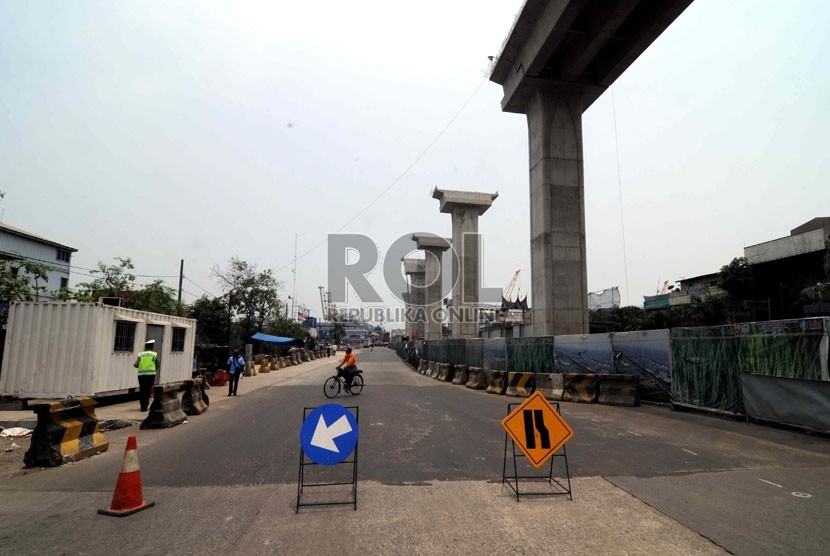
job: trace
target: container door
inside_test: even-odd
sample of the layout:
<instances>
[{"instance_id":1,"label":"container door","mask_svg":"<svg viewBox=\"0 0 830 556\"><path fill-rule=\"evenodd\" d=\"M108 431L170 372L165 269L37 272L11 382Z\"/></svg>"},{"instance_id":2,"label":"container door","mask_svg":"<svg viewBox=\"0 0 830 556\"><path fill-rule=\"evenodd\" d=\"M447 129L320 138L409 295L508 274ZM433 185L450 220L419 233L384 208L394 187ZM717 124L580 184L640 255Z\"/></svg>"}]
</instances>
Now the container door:
<instances>
[{"instance_id":1,"label":"container door","mask_svg":"<svg viewBox=\"0 0 830 556\"><path fill-rule=\"evenodd\" d=\"M165 327L160 325L147 324L147 333L146 340L155 340L154 349L159 355L162 367L161 371L156 373L155 384L160 384L160 377L164 369L165 362L163 357L161 357L164 352L164 333Z\"/></svg>"}]
</instances>

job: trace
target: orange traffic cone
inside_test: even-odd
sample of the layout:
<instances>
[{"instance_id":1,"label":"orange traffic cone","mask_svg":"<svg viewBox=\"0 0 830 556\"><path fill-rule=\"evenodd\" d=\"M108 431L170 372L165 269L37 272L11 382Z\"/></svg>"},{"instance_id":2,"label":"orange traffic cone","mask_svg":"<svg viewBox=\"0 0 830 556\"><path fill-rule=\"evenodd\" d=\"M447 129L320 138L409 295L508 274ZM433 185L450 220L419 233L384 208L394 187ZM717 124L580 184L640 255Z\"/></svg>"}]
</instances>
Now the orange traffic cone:
<instances>
[{"instance_id":1,"label":"orange traffic cone","mask_svg":"<svg viewBox=\"0 0 830 556\"><path fill-rule=\"evenodd\" d=\"M146 502L143 498L137 448L136 436L129 436L126 447L123 462L111 504L108 510L98 510L98 514L120 517L127 516L147 508L154 506L154 502Z\"/></svg>"}]
</instances>

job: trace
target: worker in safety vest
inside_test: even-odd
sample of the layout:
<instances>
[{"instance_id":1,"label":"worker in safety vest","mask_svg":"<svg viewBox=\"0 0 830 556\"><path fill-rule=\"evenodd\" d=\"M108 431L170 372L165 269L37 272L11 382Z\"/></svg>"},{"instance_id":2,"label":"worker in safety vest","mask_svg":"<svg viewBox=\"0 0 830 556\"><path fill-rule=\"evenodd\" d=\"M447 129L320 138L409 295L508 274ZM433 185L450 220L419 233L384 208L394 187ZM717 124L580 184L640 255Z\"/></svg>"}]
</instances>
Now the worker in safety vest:
<instances>
[{"instance_id":1,"label":"worker in safety vest","mask_svg":"<svg viewBox=\"0 0 830 556\"><path fill-rule=\"evenodd\" d=\"M346 382L347 389L351 387L352 378L357 370L356 360L351 347L346 347L345 354L339 366L337 367L338 371L342 372Z\"/></svg>"},{"instance_id":2,"label":"worker in safety vest","mask_svg":"<svg viewBox=\"0 0 830 556\"><path fill-rule=\"evenodd\" d=\"M153 351L155 340L149 340L145 342L145 350L139 353L134 365L138 370L140 411L147 411L151 393L157 374L160 370L160 360L157 352Z\"/></svg>"}]
</instances>

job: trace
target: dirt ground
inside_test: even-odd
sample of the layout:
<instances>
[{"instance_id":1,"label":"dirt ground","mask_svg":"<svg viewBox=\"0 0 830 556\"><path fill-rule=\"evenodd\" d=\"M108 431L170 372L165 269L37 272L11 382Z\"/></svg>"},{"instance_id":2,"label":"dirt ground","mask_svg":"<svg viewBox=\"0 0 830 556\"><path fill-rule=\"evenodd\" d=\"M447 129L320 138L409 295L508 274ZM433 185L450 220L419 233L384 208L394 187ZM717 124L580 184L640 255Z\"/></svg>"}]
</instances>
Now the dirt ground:
<instances>
[{"instance_id":1,"label":"dirt ground","mask_svg":"<svg viewBox=\"0 0 830 556\"><path fill-rule=\"evenodd\" d=\"M20 438L12 438L0 436L0 477L7 477L32 471L24 468L23 458L31 443L31 436Z\"/></svg>"}]
</instances>

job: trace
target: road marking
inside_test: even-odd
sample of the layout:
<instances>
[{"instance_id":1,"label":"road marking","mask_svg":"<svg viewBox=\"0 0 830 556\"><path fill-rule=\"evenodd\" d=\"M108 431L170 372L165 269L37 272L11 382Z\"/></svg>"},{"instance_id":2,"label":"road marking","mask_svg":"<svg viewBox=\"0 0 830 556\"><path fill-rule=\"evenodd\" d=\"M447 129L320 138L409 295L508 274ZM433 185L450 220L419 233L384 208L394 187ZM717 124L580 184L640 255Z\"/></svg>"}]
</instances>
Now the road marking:
<instances>
[{"instance_id":1,"label":"road marking","mask_svg":"<svg viewBox=\"0 0 830 556\"><path fill-rule=\"evenodd\" d=\"M630 434L637 436L642 436L641 434L631 431L626 431Z\"/></svg>"},{"instance_id":2,"label":"road marking","mask_svg":"<svg viewBox=\"0 0 830 556\"><path fill-rule=\"evenodd\" d=\"M792 492L791 494L796 497L803 498L810 498L813 496L809 494L801 492Z\"/></svg>"},{"instance_id":3,"label":"road marking","mask_svg":"<svg viewBox=\"0 0 830 556\"><path fill-rule=\"evenodd\" d=\"M760 481L779 488L782 488L782 485L777 484L763 479L759 479Z\"/></svg>"},{"instance_id":4,"label":"road marking","mask_svg":"<svg viewBox=\"0 0 830 556\"><path fill-rule=\"evenodd\" d=\"M698 456L698 454L689 450L682 448L682 450L686 452L695 456Z\"/></svg>"}]
</instances>

